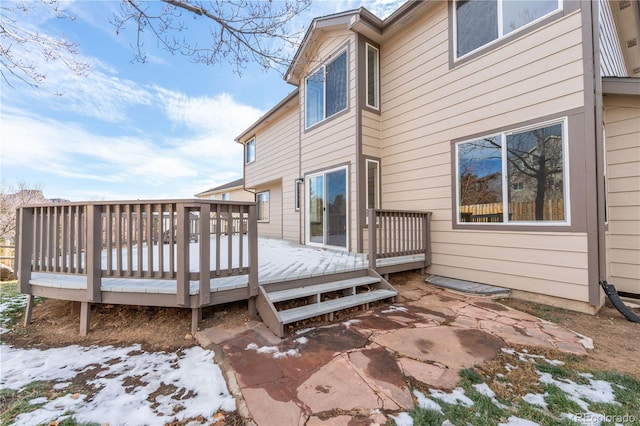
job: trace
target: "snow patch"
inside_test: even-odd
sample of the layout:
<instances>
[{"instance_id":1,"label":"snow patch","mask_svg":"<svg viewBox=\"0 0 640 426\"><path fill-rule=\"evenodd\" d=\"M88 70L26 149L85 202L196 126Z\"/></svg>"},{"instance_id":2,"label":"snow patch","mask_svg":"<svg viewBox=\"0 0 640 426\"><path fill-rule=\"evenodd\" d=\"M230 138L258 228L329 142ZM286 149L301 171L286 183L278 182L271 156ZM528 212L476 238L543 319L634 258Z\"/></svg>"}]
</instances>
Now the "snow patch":
<instances>
[{"instance_id":1,"label":"snow patch","mask_svg":"<svg viewBox=\"0 0 640 426\"><path fill-rule=\"evenodd\" d=\"M458 387L458 388L453 389L449 394L439 390L430 389L431 397L441 400L446 403L454 405L460 403L468 407L474 406L474 402L466 396L463 388Z\"/></svg>"},{"instance_id":2,"label":"snow patch","mask_svg":"<svg viewBox=\"0 0 640 426\"><path fill-rule=\"evenodd\" d=\"M414 390L414 394L417 400L418 406L424 409L438 412L442 413L442 407L434 401L428 398L420 391Z\"/></svg>"},{"instance_id":3,"label":"snow patch","mask_svg":"<svg viewBox=\"0 0 640 426\"><path fill-rule=\"evenodd\" d=\"M390 416L394 421L396 425L397 426L413 426L414 422L413 423L413 419L408 413L404 412L400 412L397 416L391 415Z\"/></svg>"},{"instance_id":4,"label":"snow patch","mask_svg":"<svg viewBox=\"0 0 640 426\"><path fill-rule=\"evenodd\" d=\"M178 353L143 352L140 345L118 348L110 346L92 347L71 346L44 350L30 349L16 349L0 344L0 357L2 361L2 376L0 380L0 387L17 390L37 380L60 382L57 387L62 390L77 374L99 366L94 378L86 383L97 391L89 400L84 394L66 394L49 401L43 406L29 413L23 413L15 419L15 425L47 424L59 420L66 414L72 414L78 422L88 422L116 424L148 424L150 418L159 424L201 416L210 420L218 410L235 411L235 401L228 391L221 370L213 361L213 352L199 347L192 347ZM152 397L161 387L173 392L169 395ZM135 378L135 386L126 380ZM188 399L181 399L188 395Z\"/></svg>"}]
</instances>

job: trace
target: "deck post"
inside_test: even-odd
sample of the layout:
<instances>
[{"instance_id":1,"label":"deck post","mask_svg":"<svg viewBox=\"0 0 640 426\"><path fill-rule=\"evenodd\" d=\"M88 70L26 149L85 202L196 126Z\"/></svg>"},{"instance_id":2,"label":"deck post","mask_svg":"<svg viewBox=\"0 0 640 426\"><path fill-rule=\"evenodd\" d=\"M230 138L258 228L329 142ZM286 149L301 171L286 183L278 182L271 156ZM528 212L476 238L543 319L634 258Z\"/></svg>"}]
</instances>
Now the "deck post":
<instances>
[{"instance_id":1,"label":"deck post","mask_svg":"<svg viewBox=\"0 0 640 426\"><path fill-rule=\"evenodd\" d=\"M87 336L88 332L90 328L90 315L91 305L89 302L83 301L80 307L80 336Z\"/></svg>"},{"instance_id":2,"label":"deck post","mask_svg":"<svg viewBox=\"0 0 640 426\"><path fill-rule=\"evenodd\" d=\"M101 261L102 239L102 225L101 210L100 206L93 204L89 204L87 210L87 237L86 269L87 283L87 300L93 302L101 302L101 284L102 268Z\"/></svg>"},{"instance_id":3,"label":"deck post","mask_svg":"<svg viewBox=\"0 0 640 426\"><path fill-rule=\"evenodd\" d=\"M204 203L200 206L199 247L199 306L204 306L209 304L211 299L210 272L210 252L211 248L210 237L210 226L211 222L210 217L210 204Z\"/></svg>"},{"instance_id":4,"label":"deck post","mask_svg":"<svg viewBox=\"0 0 640 426\"><path fill-rule=\"evenodd\" d=\"M32 311L34 300L34 296L31 294L29 294L27 299L27 303L25 309L24 319L23 326L26 327L31 323L32 315Z\"/></svg>"},{"instance_id":5,"label":"deck post","mask_svg":"<svg viewBox=\"0 0 640 426\"><path fill-rule=\"evenodd\" d=\"M19 209L17 217L17 231L18 229L16 252L18 254L17 265L20 292L24 294L31 294L31 288L30 284L32 263L33 241L34 232L33 225L34 225L33 218L34 216L32 208L23 207Z\"/></svg>"},{"instance_id":6,"label":"deck post","mask_svg":"<svg viewBox=\"0 0 640 426\"><path fill-rule=\"evenodd\" d=\"M376 218L375 209L368 209L368 239L369 241L368 246L368 251L369 269L376 270L377 262L377 237Z\"/></svg>"},{"instance_id":7,"label":"deck post","mask_svg":"<svg viewBox=\"0 0 640 426\"><path fill-rule=\"evenodd\" d=\"M249 255L249 297L248 304L249 314L252 319L257 319L257 297L259 292L258 283L258 246L257 223L257 205L254 204L249 207L248 233Z\"/></svg>"},{"instance_id":8,"label":"deck post","mask_svg":"<svg viewBox=\"0 0 640 426\"><path fill-rule=\"evenodd\" d=\"M202 319L202 309L203 308L200 307L196 308L192 308L191 329L191 333L194 337L198 330L198 328L199 323Z\"/></svg>"},{"instance_id":9,"label":"deck post","mask_svg":"<svg viewBox=\"0 0 640 426\"><path fill-rule=\"evenodd\" d=\"M177 254L177 304L180 306L190 306L189 289L189 231L190 233L189 211L183 203L176 204L177 210L177 236L176 240Z\"/></svg>"},{"instance_id":10,"label":"deck post","mask_svg":"<svg viewBox=\"0 0 640 426\"><path fill-rule=\"evenodd\" d=\"M424 267L422 271L423 274L426 273L426 268L431 265L431 259L430 236L430 226L431 212L427 212L423 217L423 245L425 256L425 260Z\"/></svg>"}]
</instances>

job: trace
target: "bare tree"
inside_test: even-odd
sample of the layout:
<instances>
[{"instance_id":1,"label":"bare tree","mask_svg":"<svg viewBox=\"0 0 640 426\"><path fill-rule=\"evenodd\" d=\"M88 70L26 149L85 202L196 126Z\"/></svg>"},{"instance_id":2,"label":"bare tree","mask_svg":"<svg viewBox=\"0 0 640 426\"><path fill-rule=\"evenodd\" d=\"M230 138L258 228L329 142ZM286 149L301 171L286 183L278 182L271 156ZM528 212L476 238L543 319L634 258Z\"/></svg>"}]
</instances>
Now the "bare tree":
<instances>
[{"instance_id":1,"label":"bare tree","mask_svg":"<svg viewBox=\"0 0 640 426\"><path fill-rule=\"evenodd\" d=\"M33 204L43 203L47 201L42 191L39 186L30 185L24 181L17 181L14 185L8 185L3 182L0 194L0 241L4 242L15 241L16 223L16 209L21 206Z\"/></svg>"},{"instance_id":2,"label":"bare tree","mask_svg":"<svg viewBox=\"0 0 640 426\"><path fill-rule=\"evenodd\" d=\"M127 25L132 25L136 40L131 43L134 53L134 61L147 62L147 48L145 41L154 40L157 46L175 55L183 55L195 62L210 65L226 62L233 66L236 73L240 74L251 62L264 69L277 69L282 72L287 65L301 38L302 29L291 29L293 18L309 8L311 0L287 0L274 2L262 0L218 0L210 1L188 0L121 0L120 11L110 19L118 34L127 30ZM52 92L47 84L44 62L60 61L79 76L89 72L89 64L78 59L78 46L63 38L52 37L24 24L24 17L43 8L58 19L75 20L74 16L65 11L60 0L20 1L0 2L0 76L11 87L13 82L21 82L35 88L43 88ZM209 36L205 39L196 39L189 30L191 26L206 26Z\"/></svg>"}]
</instances>

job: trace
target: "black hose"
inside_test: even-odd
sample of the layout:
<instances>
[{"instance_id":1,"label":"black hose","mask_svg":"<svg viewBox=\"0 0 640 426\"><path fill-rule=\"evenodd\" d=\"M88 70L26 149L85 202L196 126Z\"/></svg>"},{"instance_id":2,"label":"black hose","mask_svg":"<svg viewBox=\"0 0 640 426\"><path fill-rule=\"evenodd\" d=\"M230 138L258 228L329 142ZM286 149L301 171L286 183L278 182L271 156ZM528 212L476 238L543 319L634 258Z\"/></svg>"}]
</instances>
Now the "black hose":
<instances>
[{"instance_id":1,"label":"black hose","mask_svg":"<svg viewBox=\"0 0 640 426\"><path fill-rule=\"evenodd\" d=\"M640 317L633 312L630 308L626 306L619 296L617 291L614 286L606 281L600 281L600 285L601 285L605 293L611 302L618 311L627 319L632 322L636 323L640 323Z\"/></svg>"}]
</instances>

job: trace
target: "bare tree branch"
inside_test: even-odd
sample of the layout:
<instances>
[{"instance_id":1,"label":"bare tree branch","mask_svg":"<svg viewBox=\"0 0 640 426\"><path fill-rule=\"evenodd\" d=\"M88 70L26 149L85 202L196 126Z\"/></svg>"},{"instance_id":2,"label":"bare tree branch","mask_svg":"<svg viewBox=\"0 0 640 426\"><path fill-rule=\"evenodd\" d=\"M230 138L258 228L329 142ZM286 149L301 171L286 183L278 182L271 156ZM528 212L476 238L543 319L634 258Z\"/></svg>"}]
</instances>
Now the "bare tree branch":
<instances>
[{"instance_id":1,"label":"bare tree branch","mask_svg":"<svg viewBox=\"0 0 640 426\"><path fill-rule=\"evenodd\" d=\"M36 29L25 25L20 15L25 16L41 6L58 19L75 19L60 8L57 0L42 0L38 2L4 2L0 4L0 74L7 85L13 87L14 82L21 82L31 87L44 89L59 96L46 82L46 73L42 65L47 62L60 62L77 75L85 75L89 68L88 64L77 60L77 46L63 38L56 38L41 33Z\"/></svg>"},{"instance_id":2,"label":"bare tree branch","mask_svg":"<svg viewBox=\"0 0 640 426\"><path fill-rule=\"evenodd\" d=\"M283 71L288 66L302 34L302 29L291 29L291 22L293 18L308 8L311 0L289 0L276 2L256 0L218 0L207 2L196 0L163 0L163 8L156 3L137 0L122 0L120 12L110 20L118 33L126 29L126 24L133 23L138 34L134 48L136 61L146 62L147 58L143 35L149 32L159 47L171 53L186 56L195 62L210 65L218 64L224 61L234 67L234 71L239 75L251 63L256 64L263 69L276 69ZM192 25L207 25L209 36L207 40L199 40L179 35L188 33L189 27L187 17L191 17Z\"/></svg>"}]
</instances>

